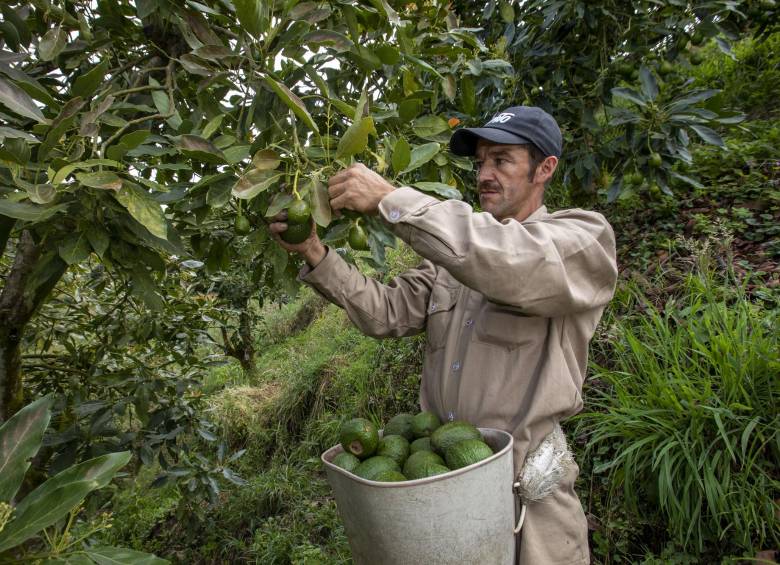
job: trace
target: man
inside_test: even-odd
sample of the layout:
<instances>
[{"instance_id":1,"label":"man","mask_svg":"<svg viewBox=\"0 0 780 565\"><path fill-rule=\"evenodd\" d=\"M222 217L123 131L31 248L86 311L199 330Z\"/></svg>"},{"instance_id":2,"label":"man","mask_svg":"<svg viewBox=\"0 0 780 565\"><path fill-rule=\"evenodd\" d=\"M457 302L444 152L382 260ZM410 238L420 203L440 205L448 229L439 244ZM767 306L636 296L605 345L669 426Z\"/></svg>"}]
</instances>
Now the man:
<instances>
[{"instance_id":1,"label":"man","mask_svg":"<svg viewBox=\"0 0 780 565\"><path fill-rule=\"evenodd\" d=\"M475 155L481 213L460 201L441 201L408 187L395 188L364 165L354 165L333 176L328 183L332 209L380 215L394 233L424 258L421 264L385 285L366 277L322 244L314 233L303 244L282 246L302 254L307 263L299 278L345 310L352 321L366 334L379 337L428 333L420 395L421 408L435 412L442 420L463 419L476 425L506 430L513 434L515 472L520 473L528 453L556 430L559 421L580 411L589 343L607 302L612 298L617 275L614 234L602 215L577 209L549 213L542 204L545 186L549 183L561 156L562 135L553 117L536 107L512 107L496 116L482 128L468 128L456 131L449 145L455 155ZM527 502L517 559L521 565L589 563L586 518L573 487L579 469L572 463L550 496L539 502ZM270 228L276 235L287 227L277 220Z\"/></svg>"}]
</instances>

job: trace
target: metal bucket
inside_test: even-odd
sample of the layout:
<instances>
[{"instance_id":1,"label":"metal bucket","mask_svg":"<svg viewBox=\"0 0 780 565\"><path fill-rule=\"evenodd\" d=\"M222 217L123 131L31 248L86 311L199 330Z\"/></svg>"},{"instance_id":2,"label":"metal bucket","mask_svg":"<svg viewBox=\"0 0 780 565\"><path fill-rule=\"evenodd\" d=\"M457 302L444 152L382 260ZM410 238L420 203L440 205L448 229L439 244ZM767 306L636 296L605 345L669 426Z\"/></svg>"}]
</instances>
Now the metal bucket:
<instances>
[{"instance_id":1,"label":"metal bucket","mask_svg":"<svg viewBox=\"0 0 780 565\"><path fill-rule=\"evenodd\" d=\"M494 450L494 455L473 465L443 475L402 482L379 482L362 479L332 464L332 459L344 449L339 445L327 450L322 457L352 552L353 561L358 565L439 565L452 564L509 565L514 564L515 542L513 530L515 513L513 485L512 435L500 430L480 428L485 442Z\"/></svg>"}]
</instances>

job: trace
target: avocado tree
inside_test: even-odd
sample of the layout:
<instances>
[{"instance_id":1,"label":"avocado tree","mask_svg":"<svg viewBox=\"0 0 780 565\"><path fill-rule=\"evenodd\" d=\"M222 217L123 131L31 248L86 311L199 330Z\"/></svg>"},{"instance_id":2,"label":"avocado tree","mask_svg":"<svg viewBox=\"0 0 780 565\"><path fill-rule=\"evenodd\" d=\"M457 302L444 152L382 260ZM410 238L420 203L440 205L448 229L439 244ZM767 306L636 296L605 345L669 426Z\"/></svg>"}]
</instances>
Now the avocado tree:
<instances>
[{"instance_id":1,"label":"avocado tree","mask_svg":"<svg viewBox=\"0 0 780 565\"><path fill-rule=\"evenodd\" d=\"M182 3L157 0L79 3L36 0L4 3L1 31L4 43L0 58L0 248L3 252L0 327L0 420L12 414L24 403L20 356L29 323L69 267L97 261L127 285L132 301L158 312L167 299L157 291L169 260L202 259L210 273L228 270L235 253L233 241L240 240L265 274L278 280L294 278L295 267L262 228L267 217L301 199L308 200L315 221L333 242L344 238L353 222L349 217L332 223L323 181L329 173L358 156L394 177L447 197L459 195L454 187L471 164L447 155L442 148L455 121L448 121L445 110L455 99L458 79L477 60L498 89L511 67L487 49L472 30L453 27L446 3L409 4L397 12L387 1L322 3L289 1L273 5L251 1ZM376 261L392 238L377 228L368 240Z\"/></svg>"},{"instance_id":2,"label":"avocado tree","mask_svg":"<svg viewBox=\"0 0 780 565\"><path fill-rule=\"evenodd\" d=\"M467 2L453 3L462 18L484 27L483 39L512 64L515 71L509 92L478 88L479 99L485 104L481 109L489 114L506 104L506 100L543 107L556 117L564 133L564 157L562 161L562 182L577 200L591 203L599 193L611 199L634 192L649 198L661 191L671 196L673 187L700 186L696 180L684 174L685 165L692 162L689 146L695 139L723 147L723 143L716 130L743 120L739 113L722 106L715 90L699 88L690 77L692 68L701 63L701 46L713 40L727 56L731 56L730 42L747 32L761 33L767 25L746 17L761 12L771 17L775 2L713 0L696 2L663 1L621 2L612 0L581 2L532 0L516 3L492 0L483 7Z\"/></svg>"}]
</instances>

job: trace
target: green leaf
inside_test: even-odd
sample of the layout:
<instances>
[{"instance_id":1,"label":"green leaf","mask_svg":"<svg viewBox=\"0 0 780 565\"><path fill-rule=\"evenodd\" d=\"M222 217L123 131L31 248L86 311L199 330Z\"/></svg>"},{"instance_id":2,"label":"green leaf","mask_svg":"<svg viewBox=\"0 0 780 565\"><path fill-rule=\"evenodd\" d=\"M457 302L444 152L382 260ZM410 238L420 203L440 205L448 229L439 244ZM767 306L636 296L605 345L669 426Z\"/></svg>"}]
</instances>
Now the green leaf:
<instances>
[{"instance_id":1,"label":"green leaf","mask_svg":"<svg viewBox=\"0 0 780 565\"><path fill-rule=\"evenodd\" d=\"M35 143L39 141L36 137L26 132L12 128L4 126L0 126L0 140L3 140L4 138L13 139L24 139L31 142Z\"/></svg>"},{"instance_id":2,"label":"green leaf","mask_svg":"<svg viewBox=\"0 0 780 565\"><path fill-rule=\"evenodd\" d=\"M691 130L692 129L707 143L721 147L725 147L725 144L719 134L710 128L705 126L699 125L690 125Z\"/></svg>"},{"instance_id":3,"label":"green leaf","mask_svg":"<svg viewBox=\"0 0 780 565\"><path fill-rule=\"evenodd\" d=\"M255 169L260 170L272 170L277 168L281 163L281 158L276 152L270 149L264 149L256 152L252 159L252 164Z\"/></svg>"},{"instance_id":4,"label":"green leaf","mask_svg":"<svg viewBox=\"0 0 780 565\"><path fill-rule=\"evenodd\" d=\"M299 119L303 120L306 125L313 131L319 133L319 131L316 124L303 103L298 96L293 93L287 86L266 75L263 78L268 85L279 97L295 114Z\"/></svg>"},{"instance_id":5,"label":"green leaf","mask_svg":"<svg viewBox=\"0 0 780 565\"><path fill-rule=\"evenodd\" d=\"M53 402L53 396L46 396L29 404L20 410L0 427L0 501L9 503L16 493L30 464L30 460L37 452L40 447L45 430L48 426L51 416L50 409Z\"/></svg>"},{"instance_id":6,"label":"green leaf","mask_svg":"<svg viewBox=\"0 0 780 565\"><path fill-rule=\"evenodd\" d=\"M212 207L221 207L229 202L231 195L232 187L230 182L222 182L213 185L209 188L206 199L207 204Z\"/></svg>"},{"instance_id":7,"label":"green leaf","mask_svg":"<svg viewBox=\"0 0 780 565\"><path fill-rule=\"evenodd\" d=\"M409 54L405 52L404 56L405 58L420 68L431 73L442 81L444 77L435 69L431 65L425 61Z\"/></svg>"},{"instance_id":8,"label":"green leaf","mask_svg":"<svg viewBox=\"0 0 780 565\"><path fill-rule=\"evenodd\" d=\"M26 188L31 201L37 204L50 204L55 198L57 193L55 188L52 184L45 183L41 184L30 185Z\"/></svg>"},{"instance_id":9,"label":"green leaf","mask_svg":"<svg viewBox=\"0 0 780 565\"><path fill-rule=\"evenodd\" d=\"M698 189L703 189L704 185L694 179L676 172L674 171L670 171L671 176L680 180Z\"/></svg>"},{"instance_id":10,"label":"green leaf","mask_svg":"<svg viewBox=\"0 0 780 565\"><path fill-rule=\"evenodd\" d=\"M265 19L263 13L263 3L259 0L233 0L237 17L242 27L255 38L259 38L265 30Z\"/></svg>"},{"instance_id":11,"label":"green leaf","mask_svg":"<svg viewBox=\"0 0 780 565\"><path fill-rule=\"evenodd\" d=\"M68 164L59 169L51 180L51 183L56 186L60 184L74 171L88 169L101 165L119 168L122 166L119 162L107 159L95 159Z\"/></svg>"},{"instance_id":12,"label":"green leaf","mask_svg":"<svg viewBox=\"0 0 780 565\"><path fill-rule=\"evenodd\" d=\"M92 225L87 228L86 233L87 238L92 248L98 256L102 258L108 249L110 241L107 233L102 228Z\"/></svg>"},{"instance_id":13,"label":"green leaf","mask_svg":"<svg viewBox=\"0 0 780 565\"><path fill-rule=\"evenodd\" d=\"M137 130L124 135L120 139L119 143L125 147L129 150L131 150L137 147L143 143L151 134L151 130Z\"/></svg>"},{"instance_id":14,"label":"green leaf","mask_svg":"<svg viewBox=\"0 0 780 565\"><path fill-rule=\"evenodd\" d=\"M400 19L398 15L392 7L388 3L386 0L370 0L371 4L372 4L380 11L384 12L389 22L394 25L400 25Z\"/></svg>"},{"instance_id":15,"label":"green leaf","mask_svg":"<svg viewBox=\"0 0 780 565\"><path fill-rule=\"evenodd\" d=\"M449 126L446 120L445 120L439 116L429 115L418 118L414 121L413 130L419 137L425 138L429 138L441 133L449 130Z\"/></svg>"},{"instance_id":16,"label":"green leaf","mask_svg":"<svg viewBox=\"0 0 780 565\"><path fill-rule=\"evenodd\" d=\"M104 189L117 191L121 189L123 185L123 181L116 173L110 172L96 172L92 173L77 173L76 178L81 184L93 188Z\"/></svg>"},{"instance_id":17,"label":"green leaf","mask_svg":"<svg viewBox=\"0 0 780 565\"><path fill-rule=\"evenodd\" d=\"M137 269L131 274L132 282L132 295L137 298L143 301L146 306L153 311L158 312L164 308L164 304L156 290L156 286L153 280L145 269Z\"/></svg>"},{"instance_id":18,"label":"green leaf","mask_svg":"<svg viewBox=\"0 0 780 565\"><path fill-rule=\"evenodd\" d=\"M646 101L641 94L631 89L622 87L618 87L616 88L612 88L611 91L613 95L619 98L623 98L635 103L643 107L647 106L646 105Z\"/></svg>"},{"instance_id":19,"label":"green leaf","mask_svg":"<svg viewBox=\"0 0 780 565\"><path fill-rule=\"evenodd\" d=\"M72 125L79 110L85 105L85 101L79 96L68 101L62 108L58 115L53 121L44 141L40 146L38 150L37 159L41 162L46 161L49 151L55 147L61 144L62 138L65 133Z\"/></svg>"},{"instance_id":20,"label":"green leaf","mask_svg":"<svg viewBox=\"0 0 780 565\"><path fill-rule=\"evenodd\" d=\"M19 545L37 533L68 515L86 496L96 488L94 481L86 480L67 484L47 493L46 497L36 500L35 503L26 505L23 513L18 507L13 518L0 533L0 553Z\"/></svg>"},{"instance_id":21,"label":"green leaf","mask_svg":"<svg viewBox=\"0 0 780 565\"><path fill-rule=\"evenodd\" d=\"M4 42L11 50L19 52L21 45L21 39L17 29L11 22L3 20L5 21L0 22L0 33L5 41ZM2 8L6 8L4 4Z\"/></svg>"},{"instance_id":22,"label":"green leaf","mask_svg":"<svg viewBox=\"0 0 780 565\"><path fill-rule=\"evenodd\" d=\"M248 200L253 198L270 187L284 176L284 174L268 170L252 169L239 178L232 190L232 194L238 198L244 200Z\"/></svg>"},{"instance_id":23,"label":"green leaf","mask_svg":"<svg viewBox=\"0 0 780 565\"><path fill-rule=\"evenodd\" d=\"M214 144L200 136L187 134L181 136L179 141L178 148L182 154L197 161L204 161L211 164L223 164L227 162L222 151L217 148Z\"/></svg>"},{"instance_id":24,"label":"green leaf","mask_svg":"<svg viewBox=\"0 0 780 565\"><path fill-rule=\"evenodd\" d=\"M157 11L160 6L159 0L136 0L135 4L136 8L136 15L139 20L145 19L152 14Z\"/></svg>"},{"instance_id":25,"label":"green leaf","mask_svg":"<svg viewBox=\"0 0 780 565\"><path fill-rule=\"evenodd\" d=\"M38 49L39 58L43 61L51 61L60 54L66 45L67 36L60 25L58 25L46 32L39 42Z\"/></svg>"},{"instance_id":26,"label":"green leaf","mask_svg":"<svg viewBox=\"0 0 780 565\"><path fill-rule=\"evenodd\" d=\"M642 88L642 93L646 99L652 101L658 96L659 91L657 82L655 77L646 65L641 65L639 72L639 76Z\"/></svg>"},{"instance_id":27,"label":"green leaf","mask_svg":"<svg viewBox=\"0 0 780 565\"><path fill-rule=\"evenodd\" d=\"M437 182L419 182L411 185L426 192L431 192L442 196L449 199L462 199L461 193L456 189L448 184Z\"/></svg>"},{"instance_id":28,"label":"green leaf","mask_svg":"<svg viewBox=\"0 0 780 565\"><path fill-rule=\"evenodd\" d=\"M61 204L54 206L40 206L24 202L15 202L5 199L0 199L0 215L20 220L31 222L38 222L43 221L56 214L66 209L67 205Z\"/></svg>"},{"instance_id":29,"label":"green leaf","mask_svg":"<svg viewBox=\"0 0 780 565\"><path fill-rule=\"evenodd\" d=\"M194 50L193 53L199 57L217 63L223 63L227 60L234 58L235 54L228 48L223 45L205 45Z\"/></svg>"},{"instance_id":30,"label":"green leaf","mask_svg":"<svg viewBox=\"0 0 780 565\"><path fill-rule=\"evenodd\" d=\"M125 207L133 218L147 229L152 234L162 239L167 239L167 226L163 212L159 204L140 188L129 183L125 183L118 192L114 193L115 198Z\"/></svg>"},{"instance_id":31,"label":"green leaf","mask_svg":"<svg viewBox=\"0 0 780 565\"><path fill-rule=\"evenodd\" d=\"M32 39L31 33L25 21L16 10L4 3L2 6L2 13L6 22L11 23L16 30L19 37L21 47L22 46L28 46Z\"/></svg>"},{"instance_id":32,"label":"green leaf","mask_svg":"<svg viewBox=\"0 0 780 565\"><path fill-rule=\"evenodd\" d=\"M153 90L151 94L153 101L158 112L163 115L169 115L171 112L170 100L167 92L162 89L157 90ZM150 86L160 87L162 85L156 80L150 77L149 82Z\"/></svg>"},{"instance_id":33,"label":"green leaf","mask_svg":"<svg viewBox=\"0 0 780 565\"><path fill-rule=\"evenodd\" d=\"M400 102L398 107L399 117L402 122L408 122L415 118L422 111L423 105L422 100L415 98L408 98Z\"/></svg>"},{"instance_id":34,"label":"green leaf","mask_svg":"<svg viewBox=\"0 0 780 565\"><path fill-rule=\"evenodd\" d=\"M409 165L411 158L411 148L408 142L405 138L400 138L396 143L393 150L392 158L392 162L391 162L393 169L397 174L404 170Z\"/></svg>"},{"instance_id":35,"label":"green leaf","mask_svg":"<svg viewBox=\"0 0 780 565\"><path fill-rule=\"evenodd\" d=\"M454 101L456 95L457 89L457 81L454 75L447 75L442 83L442 88L445 94L450 102Z\"/></svg>"},{"instance_id":36,"label":"green leaf","mask_svg":"<svg viewBox=\"0 0 780 565\"><path fill-rule=\"evenodd\" d=\"M249 157L251 146L249 145L235 145L224 150L224 154L226 161L230 164L235 164L239 163L245 159Z\"/></svg>"},{"instance_id":37,"label":"green leaf","mask_svg":"<svg viewBox=\"0 0 780 565\"><path fill-rule=\"evenodd\" d=\"M354 43L344 35L335 31L329 30L317 30L305 34L301 39L301 42L306 45L314 44L315 45L324 45L333 48L337 53L341 53L349 51L354 47Z\"/></svg>"},{"instance_id":38,"label":"green leaf","mask_svg":"<svg viewBox=\"0 0 780 565\"><path fill-rule=\"evenodd\" d=\"M207 139L214 133L218 130L224 118L224 114L219 114L211 119L206 125L203 129L202 134L203 139Z\"/></svg>"},{"instance_id":39,"label":"green leaf","mask_svg":"<svg viewBox=\"0 0 780 565\"><path fill-rule=\"evenodd\" d=\"M92 560L99 565L164 565L169 563L169 560L162 559L150 554L124 548L120 548L105 546L106 547L91 548L85 551Z\"/></svg>"},{"instance_id":40,"label":"green leaf","mask_svg":"<svg viewBox=\"0 0 780 565\"><path fill-rule=\"evenodd\" d=\"M339 159L361 153L365 150L368 144L368 136L370 132L374 130L373 118L369 117L365 117L351 124L339 141L336 158Z\"/></svg>"},{"instance_id":41,"label":"green leaf","mask_svg":"<svg viewBox=\"0 0 780 565\"><path fill-rule=\"evenodd\" d=\"M265 217L273 217L284 209L286 209L293 200L293 196L291 194L280 192L275 195L265 213Z\"/></svg>"},{"instance_id":42,"label":"green leaf","mask_svg":"<svg viewBox=\"0 0 780 565\"><path fill-rule=\"evenodd\" d=\"M85 232L78 232L67 235L58 248L60 257L69 265L80 263L88 258L91 250L87 236Z\"/></svg>"},{"instance_id":43,"label":"green leaf","mask_svg":"<svg viewBox=\"0 0 780 565\"><path fill-rule=\"evenodd\" d=\"M716 37L715 41L719 49L725 54L735 61L737 60L735 55L732 50L731 45L727 40L722 37Z\"/></svg>"},{"instance_id":44,"label":"green leaf","mask_svg":"<svg viewBox=\"0 0 780 565\"><path fill-rule=\"evenodd\" d=\"M317 176L311 178L311 184L309 192L311 196L312 210L312 217L317 224L323 227L327 227L330 223L332 219L332 211L329 202L329 195L327 187Z\"/></svg>"},{"instance_id":45,"label":"green leaf","mask_svg":"<svg viewBox=\"0 0 780 565\"><path fill-rule=\"evenodd\" d=\"M105 59L92 69L86 73L78 77L73 84L72 93L75 96L80 96L86 99L92 96L104 80L107 71L109 67L109 59Z\"/></svg>"},{"instance_id":46,"label":"green leaf","mask_svg":"<svg viewBox=\"0 0 780 565\"><path fill-rule=\"evenodd\" d=\"M667 106L667 110L670 114L684 110L697 103L708 99L720 93L721 91L717 89L709 89L696 92L692 94L676 100Z\"/></svg>"},{"instance_id":47,"label":"green leaf","mask_svg":"<svg viewBox=\"0 0 780 565\"><path fill-rule=\"evenodd\" d=\"M0 553L16 546L44 528L53 524L65 516L92 491L106 486L120 468L126 465L131 457L131 453L127 451L100 456L71 467L51 478L35 489L17 505L14 519L0 532Z\"/></svg>"},{"instance_id":48,"label":"green leaf","mask_svg":"<svg viewBox=\"0 0 780 565\"><path fill-rule=\"evenodd\" d=\"M400 62L401 58L401 55L398 49L392 45L387 43L379 45L375 48L375 52L384 65L394 65Z\"/></svg>"},{"instance_id":49,"label":"green leaf","mask_svg":"<svg viewBox=\"0 0 780 565\"><path fill-rule=\"evenodd\" d=\"M432 159L440 150L440 146L437 142L432 142L415 147L411 152L410 161L409 165L402 170L401 173L407 173L418 168Z\"/></svg>"},{"instance_id":50,"label":"green leaf","mask_svg":"<svg viewBox=\"0 0 780 565\"><path fill-rule=\"evenodd\" d=\"M48 121L29 95L14 84L4 79L0 78L0 102L10 110L20 115L34 120L40 123L48 123Z\"/></svg>"}]
</instances>

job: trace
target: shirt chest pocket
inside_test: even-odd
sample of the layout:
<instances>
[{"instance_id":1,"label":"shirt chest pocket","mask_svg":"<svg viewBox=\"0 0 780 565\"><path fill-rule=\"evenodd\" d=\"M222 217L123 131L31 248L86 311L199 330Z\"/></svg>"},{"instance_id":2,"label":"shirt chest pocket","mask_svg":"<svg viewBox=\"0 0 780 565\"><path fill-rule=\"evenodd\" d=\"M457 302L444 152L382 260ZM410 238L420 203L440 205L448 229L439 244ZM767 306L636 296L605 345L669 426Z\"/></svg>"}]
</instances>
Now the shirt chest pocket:
<instances>
[{"instance_id":1,"label":"shirt chest pocket","mask_svg":"<svg viewBox=\"0 0 780 565\"><path fill-rule=\"evenodd\" d=\"M546 336L550 319L546 318L525 316L513 311L488 302L483 307L475 325L475 338L480 341L512 349L532 343L544 340Z\"/></svg>"},{"instance_id":2,"label":"shirt chest pocket","mask_svg":"<svg viewBox=\"0 0 780 565\"><path fill-rule=\"evenodd\" d=\"M459 289L442 286L434 286L432 290L429 302L427 308L427 321L426 325L427 343L430 350L440 349L446 345L447 337L449 328L453 319L453 315L458 296Z\"/></svg>"}]
</instances>

